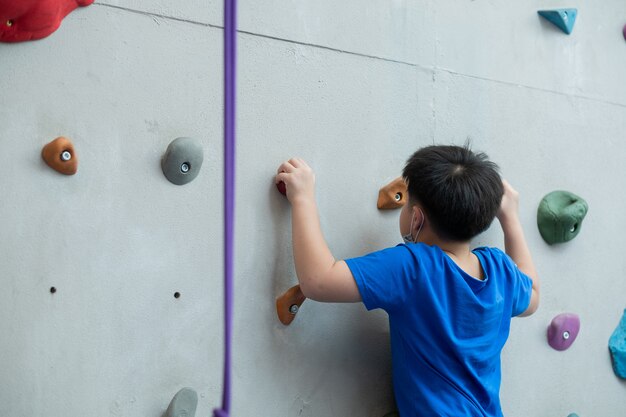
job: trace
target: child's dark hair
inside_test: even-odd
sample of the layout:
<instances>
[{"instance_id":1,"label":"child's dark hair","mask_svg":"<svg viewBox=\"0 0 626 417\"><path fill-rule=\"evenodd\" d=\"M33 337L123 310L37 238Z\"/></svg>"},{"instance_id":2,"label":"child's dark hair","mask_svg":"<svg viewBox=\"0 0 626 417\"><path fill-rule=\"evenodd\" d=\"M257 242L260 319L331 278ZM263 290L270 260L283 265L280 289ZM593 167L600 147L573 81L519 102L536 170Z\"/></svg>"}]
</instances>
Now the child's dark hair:
<instances>
[{"instance_id":1,"label":"child's dark hair","mask_svg":"<svg viewBox=\"0 0 626 417\"><path fill-rule=\"evenodd\" d=\"M409 158L403 172L403 176L407 184L410 198L409 204L420 203L435 232L443 239L458 241L468 241L488 228L495 217L499 208L503 194L503 187L497 165L489 160L485 153L473 153L467 144L463 147L455 146L429 146L420 149Z\"/></svg>"}]
</instances>

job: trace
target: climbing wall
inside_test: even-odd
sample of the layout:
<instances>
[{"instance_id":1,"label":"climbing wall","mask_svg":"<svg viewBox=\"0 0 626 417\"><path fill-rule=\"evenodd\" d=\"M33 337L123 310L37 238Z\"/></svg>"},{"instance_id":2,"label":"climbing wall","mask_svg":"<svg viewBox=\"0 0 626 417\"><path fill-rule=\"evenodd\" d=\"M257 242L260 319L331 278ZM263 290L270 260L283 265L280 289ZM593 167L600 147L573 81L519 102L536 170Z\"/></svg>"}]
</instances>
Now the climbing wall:
<instances>
[{"instance_id":1,"label":"climbing wall","mask_svg":"<svg viewBox=\"0 0 626 417\"><path fill-rule=\"evenodd\" d=\"M540 309L532 318L514 320L503 358L502 405L509 417L624 416L626 385L612 371L607 343L626 307L626 286L622 231L626 229L626 143L626 43L621 31L626 21L626 4L622 0L558 2L536 1L505 3L442 0L250 1L239 1L239 62L233 397L232 416L320 417L343 416L381 417L393 409L387 320L384 312L366 312L362 305L304 303L293 323L284 327L276 317L274 298L296 283L291 251L290 206L272 182L281 161L297 154L316 169L321 223L335 256L348 258L400 242L396 210L381 212L375 207L379 188L398 176L406 157L418 147L433 143L462 143L471 138L474 148L486 151L521 194L521 217L544 286ZM199 395L197 416L207 416L220 403L223 347L222 254L222 2L101 0L69 14L55 33L40 41L0 45L0 181L3 199L0 205L0 415L161 417L173 395L182 387L192 387ZM536 209L543 196L556 189L570 190L588 201L589 211L578 236L568 243L548 246L536 228ZM161 172L161 159L170 143L177 137L195 137L203 147L204 161L196 179L186 185L172 185ZM51 170L41 158L42 147L60 135L70 138L79 161L77 173L68 177ZM577 339L567 351L555 351L546 342L546 329L555 315L576 312L582 324ZM577 7L577 21L570 36L537 15L537 9ZM502 233L495 223L475 244L502 245Z\"/></svg>"}]
</instances>

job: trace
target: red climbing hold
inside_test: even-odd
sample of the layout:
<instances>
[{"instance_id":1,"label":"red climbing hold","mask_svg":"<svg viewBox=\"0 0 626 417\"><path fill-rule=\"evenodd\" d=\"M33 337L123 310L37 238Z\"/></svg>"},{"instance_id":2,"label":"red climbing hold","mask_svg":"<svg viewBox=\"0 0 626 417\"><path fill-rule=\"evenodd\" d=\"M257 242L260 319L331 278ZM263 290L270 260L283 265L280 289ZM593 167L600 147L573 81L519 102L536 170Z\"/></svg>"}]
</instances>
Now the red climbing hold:
<instances>
[{"instance_id":1,"label":"red climbing hold","mask_svg":"<svg viewBox=\"0 0 626 417\"><path fill-rule=\"evenodd\" d=\"M281 194L286 195L286 186L284 182L282 181L281 181L277 184L276 185L278 190Z\"/></svg>"},{"instance_id":2,"label":"red climbing hold","mask_svg":"<svg viewBox=\"0 0 626 417\"><path fill-rule=\"evenodd\" d=\"M17 42L41 39L46 37L58 29L61 23L62 19L78 7L88 6L95 0L0 0L0 42Z\"/></svg>"}]
</instances>

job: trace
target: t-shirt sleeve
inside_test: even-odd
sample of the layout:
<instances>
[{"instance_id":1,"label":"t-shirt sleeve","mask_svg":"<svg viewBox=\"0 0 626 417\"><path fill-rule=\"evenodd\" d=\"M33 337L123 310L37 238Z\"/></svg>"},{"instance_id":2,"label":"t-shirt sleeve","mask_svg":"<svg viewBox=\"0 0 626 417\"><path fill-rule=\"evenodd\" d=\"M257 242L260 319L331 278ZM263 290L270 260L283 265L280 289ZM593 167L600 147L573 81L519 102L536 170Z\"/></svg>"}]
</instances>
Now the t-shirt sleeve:
<instances>
[{"instance_id":1,"label":"t-shirt sleeve","mask_svg":"<svg viewBox=\"0 0 626 417\"><path fill-rule=\"evenodd\" d=\"M364 256L345 260L356 282L365 307L369 310L381 308L389 312L400 305L402 301L411 290L416 276L416 262L415 253L404 244L372 253Z\"/></svg>"},{"instance_id":2,"label":"t-shirt sleeve","mask_svg":"<svg viewBox=\"0 0 626 417\"><path fill-rule=\"evenodd\" d=\"M508 264L509 274L509 287L512 298L512 310L511 317L517 316L523 313L529 307L532 293L532 281L530 277L521 271L519 269L512 259L507 255L503 253L503 254Z\"/></svg>"}]
</instances>

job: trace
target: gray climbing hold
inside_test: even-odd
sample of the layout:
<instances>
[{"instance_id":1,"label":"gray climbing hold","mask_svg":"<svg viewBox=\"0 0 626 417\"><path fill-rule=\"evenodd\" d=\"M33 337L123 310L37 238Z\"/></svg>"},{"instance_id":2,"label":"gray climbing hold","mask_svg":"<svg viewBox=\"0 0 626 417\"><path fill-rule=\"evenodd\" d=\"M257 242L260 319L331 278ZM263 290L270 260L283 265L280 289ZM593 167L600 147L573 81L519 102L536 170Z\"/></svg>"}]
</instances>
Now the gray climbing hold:
<instances>
[{"instance_id":1,"label":"gray climbing hold","mask_svg":"<svg viewBox=\"0 0 626 417\"><path fill-rule=\"evenodd\" d=\"M196 392L190 388L184 388L178 391L171 401L164 417L194 417L196 411L198 398Z\"/></svg>"},{"instance_id":2,"label":"gray climbing hold","mask_svg":"<svg viewBox=\"0 0 626 417\"><path fill-rule=\"evenodd\" d=\"M613 369L616 375L622 379L626 379L626 309L618 326L609 339L609 349L612 357Z\"/></svg>"},{"instance_id":3,"label":"gray climbing hold","mask_svg":"<svg viewBox=\"0 0 626 417\"><path fill-rule=\"evenodd\" d=\"M183 185L188 183L195 179L199 172L203 161L203 150L199 141L195 139L187 137L180 137L171 142L161 160L161 166L164 174L167 179L174 184L179 185Z\"/></svg>"},{"instance_id":4,"label":"gray climbing hold","mask_svg":"<svg viewBox=\"0 0 626 417\"><path fill-rule=\"evenodd\" d=\"M549 244L562 243L571 240L579 234L582 224L582 222L588 211L588 206L585 200L578 196L568 191L553 191L545 196L540 203L538 208L537 217L538 228L543 239Z\"/></svg>"}]
</instances>

